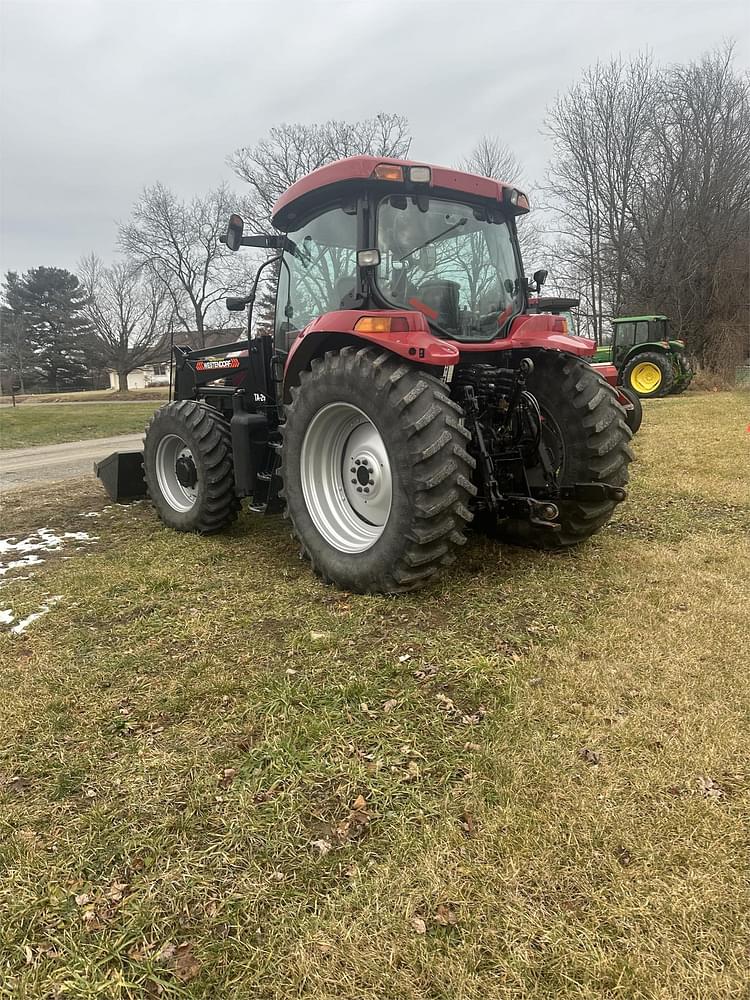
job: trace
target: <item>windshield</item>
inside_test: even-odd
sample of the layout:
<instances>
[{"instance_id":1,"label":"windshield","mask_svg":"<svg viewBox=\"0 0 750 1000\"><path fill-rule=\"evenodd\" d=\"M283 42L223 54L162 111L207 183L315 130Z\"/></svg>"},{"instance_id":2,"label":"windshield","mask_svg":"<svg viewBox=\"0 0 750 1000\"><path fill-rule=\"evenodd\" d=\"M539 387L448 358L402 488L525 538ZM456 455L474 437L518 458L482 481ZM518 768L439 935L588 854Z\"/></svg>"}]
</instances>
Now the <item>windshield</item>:
<instances>
[{"instance_id":1,"label":"windshield","mask_svg":"<svg viewBox=\"0 0 750 1000\"><path fill-rule=\"evenodd\" d=\"M388 301L420 311L449 336L464 340L489 340L497 337L508 319L520 310L522 303L522 288L510 230L500 211L491 219L488 209L431 198L427 204L421 199L391 196L380 203L377 220L377 244L381 252L378 280L380 291Z\"/></svg>"}]
</instances>

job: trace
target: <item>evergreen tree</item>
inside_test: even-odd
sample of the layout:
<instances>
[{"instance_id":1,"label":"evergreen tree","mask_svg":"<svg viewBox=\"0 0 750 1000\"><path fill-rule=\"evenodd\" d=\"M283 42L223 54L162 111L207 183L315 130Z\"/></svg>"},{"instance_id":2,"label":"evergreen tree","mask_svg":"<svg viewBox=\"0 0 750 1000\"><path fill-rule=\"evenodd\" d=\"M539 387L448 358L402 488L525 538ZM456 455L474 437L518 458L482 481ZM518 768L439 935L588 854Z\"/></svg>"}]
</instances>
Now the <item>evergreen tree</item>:
<instances>
[{"instance_id":1,"label":"evergreen tree","mask_svg":"<svg viewBox=\"0 0 750 1000\"><path fill-rule=\"evenodd\" d=\"M279 275L279 264L267 268L262 274L253 313L253 327L255 335L274 335L276 299L276 292Z\"/></svg>"},{"instance_id":2,"label":"evergreen tree","mask_svg":"<svg viewBox=\"0 0 750 1000\"><path fill-rule=\"evenodd\" d=\"M67 270L53 267L37 267L26 272L20 277L10 272L6 277L4 295L7 307L14 320L22 324L26 332L26 345L33 354L34 366L40 369L42 379L48 389L54 391L79 385L89 374L88 355L90 344L90 327L83 311L87 296L77 277Z\"/></svg>"}]
</instances>

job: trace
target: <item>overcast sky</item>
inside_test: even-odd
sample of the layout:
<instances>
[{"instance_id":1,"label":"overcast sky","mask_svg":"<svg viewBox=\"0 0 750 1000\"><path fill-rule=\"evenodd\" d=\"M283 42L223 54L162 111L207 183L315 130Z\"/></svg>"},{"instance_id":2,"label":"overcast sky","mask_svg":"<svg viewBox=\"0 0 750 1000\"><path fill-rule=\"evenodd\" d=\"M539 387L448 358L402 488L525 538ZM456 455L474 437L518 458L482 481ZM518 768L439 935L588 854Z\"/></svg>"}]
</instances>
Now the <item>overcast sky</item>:
<instances>
[{"instance_id":1,"label":"overcast sky","mask_svg":"<svg viewBox=\"0 0 750 1000\"><path fill-rule=\"evenodd\" d=\"M419 0L351 0L345 3L315 0L0 0L2 63L1 270L21 270L40 265L74 268L82 255L93 250L108 260L115 255L118 223L125 220L142 186L159 180L186 197L233 178L225 159L236 147L258 141L274 123L366 118L382 110L407 114L414 137L412 156L430 162L454 163L484 133L496 134L516 152L531 184L543 175L549 151L541 130L545 109L593 61L650 47L658 62L687 61L729 38L737 39L737 66L750 62L749 4L732 0L574 0L528 3Z\"/></svg>"}]
</instances>

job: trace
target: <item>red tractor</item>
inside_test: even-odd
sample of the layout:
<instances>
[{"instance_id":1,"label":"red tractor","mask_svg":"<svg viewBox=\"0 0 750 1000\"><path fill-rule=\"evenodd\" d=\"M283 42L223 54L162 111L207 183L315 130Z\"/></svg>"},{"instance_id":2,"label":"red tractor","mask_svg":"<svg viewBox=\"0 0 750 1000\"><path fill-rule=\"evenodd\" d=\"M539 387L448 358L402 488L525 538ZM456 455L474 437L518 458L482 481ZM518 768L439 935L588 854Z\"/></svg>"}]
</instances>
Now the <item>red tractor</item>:
<instances>
[{"instance_id":1,"label":"red tractor","mask_svg":"<svg viewBox=\"0 0 750 1000\"><path fill-rule=\"evenodd\" d=\"M175 347L175 399L157 410L146 431L141 485L138 453L112 455L96 469L112 495L119 499L147 491L164 523L180 531L217 532L236 518L241 498L251 497L250 509L263 514L283 509L312 567L324 580L356 592L399 593L421 587L453 562L472 522L511 543L550 548L579 544L605 525L626 495L631 435L617 394L587 364L595 343L566 334L562 316L529 313L528 295L545 277L524 278L515 219L529 210L527 197L514 187L454 169L359 155L323 167L295 183L276 203L272 218L275 234L244 235L241 217L232 215L224 241L232 251L244 246L275 251L260 268L250 295L226 300L229 310L252 309L261 269L272 266L278 275L274 336L247 336L246 340L204 350Z\"/></svg>"}]
</instances>

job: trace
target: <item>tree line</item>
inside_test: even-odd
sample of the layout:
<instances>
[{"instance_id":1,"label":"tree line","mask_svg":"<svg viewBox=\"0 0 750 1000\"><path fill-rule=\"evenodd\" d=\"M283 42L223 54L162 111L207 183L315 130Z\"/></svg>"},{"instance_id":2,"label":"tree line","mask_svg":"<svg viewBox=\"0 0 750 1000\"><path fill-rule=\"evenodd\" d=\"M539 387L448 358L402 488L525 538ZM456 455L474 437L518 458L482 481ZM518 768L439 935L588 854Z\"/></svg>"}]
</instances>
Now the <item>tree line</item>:
<instances>
[{"instance_id":1,"label":"tree line","mask_svg":"<svg viewBox=\"0 0 750 1000\"><path fill-rule=\"evenodd\" d=\"M579 295L589 334L602 341L612 315L666 313L694 356L706 367L725 373L747 355L750 275L750 91L747 75L735 70L731 45L688 64L660 67L647 55L595 64L549 109L543 127L553 147L546 179L532 194L542 210L521 220L519 234L527 270L546 263L556 291ZM239 194L223 185L185 201L159 182L144 189L118 234L118 261L109 265L91 253L80 261L76 274L53 266L6 274L2 289L0 363L21 391L40 387L56 391L76 385L93 370L114 370L124 391L129 372L167 354L170 337L189 332L195 344L205 346L208 333L228 324L222 301L227 293L247 285L257 264L250 255L231 255L219 240L231 211L239 211L254 230L270 231L270 211L277 197L300 177L334 159L357 154L407 157L412 143L408 120L401 114L383 113L364 121L277 125L260 142L237 149L227 160L243 186ZM522 184L524 169L501 139L487 135L459 165L470 171ZM258 323L267 329L273 310L272 293L267 289L259 298Z\"/></svg>"}]
</instances>

